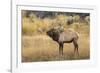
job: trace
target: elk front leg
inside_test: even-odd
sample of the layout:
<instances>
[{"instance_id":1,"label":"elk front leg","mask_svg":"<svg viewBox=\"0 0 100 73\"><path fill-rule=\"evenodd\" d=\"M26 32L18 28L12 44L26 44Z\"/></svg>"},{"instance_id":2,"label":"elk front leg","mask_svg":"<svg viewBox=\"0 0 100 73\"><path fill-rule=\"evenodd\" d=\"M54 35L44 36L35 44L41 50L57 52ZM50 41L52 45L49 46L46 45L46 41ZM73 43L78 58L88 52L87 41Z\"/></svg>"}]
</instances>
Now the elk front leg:
<instances>
[{"instance_id":1,"label":"elk front leg","mask_svg":"<svg viewBox=\"0 0 100 73\"><path fill-rule=\"evenodd\" d=\"M59 54L62 55L63 55L63 43L59 43Z\"/></svg>"}]
</instances>

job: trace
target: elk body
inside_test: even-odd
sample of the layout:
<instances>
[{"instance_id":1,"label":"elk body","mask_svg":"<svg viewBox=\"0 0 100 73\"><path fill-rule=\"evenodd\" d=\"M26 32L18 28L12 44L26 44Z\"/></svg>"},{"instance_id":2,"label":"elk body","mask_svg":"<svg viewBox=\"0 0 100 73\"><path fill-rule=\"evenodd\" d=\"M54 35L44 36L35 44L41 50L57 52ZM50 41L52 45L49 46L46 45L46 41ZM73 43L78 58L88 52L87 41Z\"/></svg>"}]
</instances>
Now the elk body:
<instances>
[{"instance_id":1,"label":"elk body","mask_svg":"<svg viewBox=\"0 0 100 73\"><path fill-rule=\"evenodd\" d=\"M79 54L78 49L78 43L77 43L79 35L78 34L78 33L71 29L66 30L64 31L60 31L62 30L52 28L52 30L51 28L48 32L47 30L47 35L50 37L59 44L59 55L63 55L63 51L64 43L73 43L74 47L74 53L77 52L75 53Z\"/></svg>"}]
</instances>

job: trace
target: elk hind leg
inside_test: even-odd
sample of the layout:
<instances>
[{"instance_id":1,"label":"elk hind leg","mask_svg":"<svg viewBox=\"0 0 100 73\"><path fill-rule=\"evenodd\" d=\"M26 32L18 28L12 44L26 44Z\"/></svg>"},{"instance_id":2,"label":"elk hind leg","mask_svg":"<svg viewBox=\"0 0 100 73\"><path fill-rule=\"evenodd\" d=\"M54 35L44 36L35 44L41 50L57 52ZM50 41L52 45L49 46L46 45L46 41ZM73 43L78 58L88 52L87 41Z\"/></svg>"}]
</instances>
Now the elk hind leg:
<instances>
[{"instance_id":1,"label":"elk hind leg","mask_svg":"<svg viewBox=\"0 0 100 73\"><path fill-rule=\"evenodd\" d=\"M75 48L74 49L74 53L78 53L76 54L79 55L78 46L77 40L74 40L73 43Z\"/></svg>"}]
</instances>

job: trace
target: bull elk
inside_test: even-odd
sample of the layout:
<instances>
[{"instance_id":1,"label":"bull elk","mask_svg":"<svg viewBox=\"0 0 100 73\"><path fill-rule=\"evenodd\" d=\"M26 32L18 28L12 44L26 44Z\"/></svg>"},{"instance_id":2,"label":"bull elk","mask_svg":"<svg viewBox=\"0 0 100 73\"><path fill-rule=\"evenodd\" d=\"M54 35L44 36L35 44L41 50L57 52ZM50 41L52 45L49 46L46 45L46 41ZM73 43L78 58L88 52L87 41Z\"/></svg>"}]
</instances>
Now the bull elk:
<instances>
[{"instance_id":1,"label":"bull elk","mask_svg":"<svg viewBox=\"0 0 100 73\"><path fill-rule=\"evenodd\" d=\"M74 47L74 53L77 53L79 56L78 47L78 43L77 43L79 36L77 32L72 29L68 29L68 30L61 31L58 29L53 28L51 29L46 32L49 37L50 37L59 44L59 55L63 55L63 51L64 43L73 43Z\"/></svg>"}]
</instances>

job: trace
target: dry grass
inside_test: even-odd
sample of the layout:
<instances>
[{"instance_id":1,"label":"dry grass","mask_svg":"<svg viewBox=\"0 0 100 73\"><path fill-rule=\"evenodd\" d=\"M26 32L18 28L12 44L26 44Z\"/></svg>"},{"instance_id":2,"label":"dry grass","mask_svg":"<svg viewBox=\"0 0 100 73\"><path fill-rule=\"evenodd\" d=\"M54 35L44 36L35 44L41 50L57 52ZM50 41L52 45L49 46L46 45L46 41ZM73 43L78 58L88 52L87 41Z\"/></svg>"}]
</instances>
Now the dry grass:
<instances>
[{"instance_id":1,"label":"dry grass","mask_svg":"<svg viewBox=\"0 0 100 73\"><path fill-rule=\"evenodd\" d=\"M59 56L59 47L57 43L52 40L52 39L45 35L28 36L24 36L22 37L23 39L22 44L23 42L22 55L22 61L25 62L41 61L49 61L64 60L69 60L84 59L89 59L90 57L90 52L89 41L89 37L86 36L88 35L82 34L81 33L79 40L78 39L79 47L79 55L80 53L79 57L76 58L73 53L74 51L74 47L72 43L68 44L66 44L68 43L64 44L64 54L61 59Z\"/></svg>"},{"instance_id":2,"label":"dry grass","mask_svg":"<svg viewBox=\"0 0 100 73\"><path fill-rule=\"evenodd\" d=\"M36 17L35 16L30 19L30 18L23 17L22 20L22 62L29 62L46 61L50 61L67 60L78 60L89 59L90 57L90 42L89 37L90 37L89 35L90 25L85 23L86 22L76 22L76 21L80 20L80 16L75 16L73 17L75 22L71 23L73 24L69 25L66 24L68 16L62 15L57 15L54 19L48 18L40 19ZM59 55L59 45L49 37L45 34L40 34L36 31L40 28L41 29L43 29L47 30L51 28L50 27L60 24L58 23L62 24L63 27L64 25L64 29L71 28L72 28L79 33L79 38L78 42L79 46L79 55L77 58L74 54L74 47L72 43L68 44L69 43L64 44L64 51L63 49L64 54L61 58Z\"/></svg>"}]
</instances>

